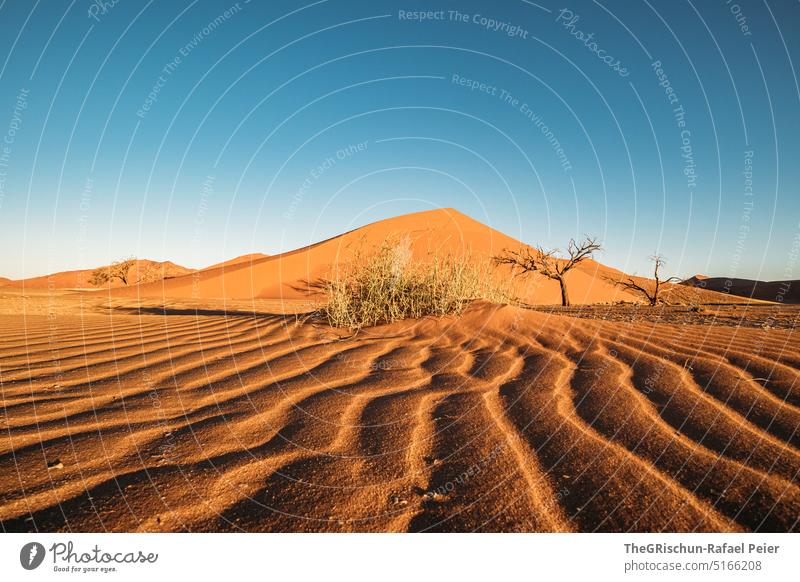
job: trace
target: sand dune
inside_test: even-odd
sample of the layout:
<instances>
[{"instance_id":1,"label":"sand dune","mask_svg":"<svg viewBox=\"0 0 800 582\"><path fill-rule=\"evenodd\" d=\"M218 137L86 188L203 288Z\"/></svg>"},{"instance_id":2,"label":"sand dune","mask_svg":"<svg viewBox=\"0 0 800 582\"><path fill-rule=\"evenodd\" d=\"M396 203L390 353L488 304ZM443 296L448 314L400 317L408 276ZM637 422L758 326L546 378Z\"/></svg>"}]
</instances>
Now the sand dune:
<instances>
[{"instance_id":1,"label":"sand dune","mask_svg":"<svg viewBox=\"0 0 800 582\"><path fill-rule=\"evenodd\" d=\"M485 260L507 248L519 248L519 242L452 209L442 209L406 215L378 222L301 249L220 269L207 269L197 274L134 288L115 290L117 296L190 297L244 299L250 298L291 299L306 298L315 294L314 285L330 275L334 265L350 260L356 252L369 253L389 239L406 237L410 238L413 258L417 261L431 260L432 255L472 253L477 260ZM576 272L573 283L576 301L584 299L593 301L618 292L607 283L599 281L593 286L594 276ZM534 288L543 283L537 294L542 300L559 297L557 283L532 279L528 284L532 295Z\"/></svg>"},{"instance_id":2,"label":"sand dune","mask_svg":"<svg viewBox=\"0 0 800 582\"><path fill-rule=\"evenodd\" d=\"M684 285L735 296L766 301L794 304L800 303L800 281L795 280L777 281L761 281L746 279L718 277L708 277L700 275L696 275L682 282Z\"/></svg>"},{"instance_id":3,"label":"sand dune","mask_svg":"<svg viewBox=\"0 0 800 582\"><path fill-rule=\"evenodd\" d=\"M366 330L353 337L316 322L275 315L120 315L0 316L0 384L4 403L0 441L0 523L5 531L687 531L796 531L800 514L800 338L795 332L752 328L610 322L477 303L461 317L406 321Z\"/></svg>"},{"instance_id":4,"label":"sand dune","mask_svg":"<svg viewBox=\"0 0 800 582\"><path fill-rule=\"evenodd\" d=\"M247 263L270 257L263 253L250 253L243 255L221 262L217 263L207 267L202 270L207 270L216 269L222 267L228 267L242 263Z\"/></svg>"},{"instance_id":5,"label":"sand dune","mask_svg":"<svg viewBox=\"0 0 800 582\"><path fill-rule=\"evenodd\" d=\"M355 252L369 253L389 239L407 238L410 243L413 260L419 262L431 261L435 255L468 253L476 261L487 263L505 249L520 249L522 243L453 209L440 209L406 215L377 222L305 248L269 257L243 261L220 268L209 268L194 274L130 288L115 289L114 294L120 297L180 297L246 299L250 298L291 299L319 297L313 286L331 275L334 265L351 260ZM621 278L624 273L589 259L568 274L570 297L574 303L609 303L617 301L640 302L640 298L615 286L612 280ZM515 280L515 293L522 301L532 304L548 304L561 303L558 283L536 274ZM704 301L730 301L729 296L697 290ZM496 280L506 282L512 279L510 270L502 266L496 270Z\"/></svg>"},{"instance_id":6,"label":"sand dune","mask_svg":"<svg viewBox=\"0 0 800 582\"><path fill-rule=\"evenodd\" d=\"M350 261L357 253L370 254L387 241L408 241L413 262L425 263L448 254L455 256L468 255L473 262L487 265L505 249L517 250L526 245L453 209L447 208L410 214L380 221L303 248L273 256L253 252L198 270L189 269L170 262L136 261L128 287L117 281L111 282L112 296L120 298L197 299L245 300L250 299L324 301L318 286L333 274L337 266ZM593 260L586 260L567 274L570 299L574 304L588 304L621 302L640 303L644 299L613 284L628 275ZM511 284L513 295L525 304L536 305L561 304L559 283L534 272L516 279L507 266L493 268L496 284ZM14 287L60 289L89 289L92 270L78 270L5 283ZM744 300L728 293L719 293L696 286L665 285L663 299L675 303L736 303ZM640 283L647 278L635 277Z\"/></svg>"},{"instance_id":7,"label":"sand dune","mask_svg":"<svg viewBox=\"0 0 800 582\"><path fill-rule=\"evenodd\" d=\"M353 333L328 326L314 310L320 300L313 287L337 265L392 238L406 238L416 262L451 252L484 261L519 242L456 211L444 209L385 220L299 250L271 257L251 253L195 272L169 263L138 262L133 277L158 271L164 280L99 291L73 291L87 285L88 270L13 282L0 289L0 527L10 531L797 531L800 512L800 347L797 307L750 301L688 285L667 285L663 297L680 307L646 308L612 283L625 274L590 260L568 273L570 297L580 306L562 310L558 285L537 275L517 280L516 293L537 310L475 302L462 316L402 321ZM497 268L497 280L509 280L510 272Z\"/></svg>"},{"instance_id":8,"label":"sand dune","mask_svg":"<svg viewBox=\"0 0 800 582\"><path fill-rule=\"evenodd\" d=\"M13 287L56 289L91 289L95 287L89 281L95 269L83 269L55 273L47 275L16 280L0 280L0 284ZM169 261L160 262L143 259L136 259L131 269L129 279L131 283L142 281L155 281L165 278L182 276L192 273L193 269L186 268ZM106 285L111 288L122 287L123 283L117 279Z\"/></svg>"}]
</instances>

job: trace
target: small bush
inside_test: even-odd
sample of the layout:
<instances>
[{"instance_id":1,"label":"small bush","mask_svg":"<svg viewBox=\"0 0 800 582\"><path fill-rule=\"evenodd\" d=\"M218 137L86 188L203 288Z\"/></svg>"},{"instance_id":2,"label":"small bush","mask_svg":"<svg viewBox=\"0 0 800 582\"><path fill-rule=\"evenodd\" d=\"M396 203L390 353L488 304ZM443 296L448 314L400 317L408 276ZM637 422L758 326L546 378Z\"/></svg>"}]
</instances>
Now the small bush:
<instances>
[{"instance_id":1,"label":"small bush","mask_svg":"<svg viewBox=\"0 0 800 582\"><path fill-rule=\"evenodd\" d=\"M493 284L491 264L487 261L482 267L470 254L434 256L424 263L413 264L410 240L406 238L399 241L385 241L375 253L366 255L358 251L351 262L336 268L332 278L323 284L328 303L321 309L332 326L355 329L410 318L416 318L431 315L438 316L461 313L472 300L481 299L497 302L506 302L509 296L505 291Z\"/></svg>"}]
</instances>

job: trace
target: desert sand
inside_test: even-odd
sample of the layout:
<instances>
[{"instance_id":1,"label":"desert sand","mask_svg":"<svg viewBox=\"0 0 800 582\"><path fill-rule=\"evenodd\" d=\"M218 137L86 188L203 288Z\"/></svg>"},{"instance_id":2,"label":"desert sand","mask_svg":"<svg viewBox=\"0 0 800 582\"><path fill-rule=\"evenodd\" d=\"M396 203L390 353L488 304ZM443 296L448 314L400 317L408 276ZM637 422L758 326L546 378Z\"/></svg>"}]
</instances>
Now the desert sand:
<instances>
[{"instance_id":1,"label":"desert sand","mask_svg":"<svg viewBox=\"0 0 800 582\"><path fill-rule=\"evenodd\" d=\"M600 274L614 271L594 262L569 275L572 299L595 306L565 308L540 305L558 303L558 287L540 286L528 297L535 309L475 302L463 315L400 321L355 332L333 328L313 313L317 302L307 286L365 235L380 239L412 227L415 258L439 246L489 253L520 243L451 210L398 218L277 257L252 258L147 285L91 292L0 286L0 525L4 531L797 531L800 514L800 344L798 308L757 303L702 306L610 305L622 297ZM691 293L688 303L720 299L713 292L677 286L673 293Z\"/></svg>"},{"instance_id":2,"label":"desert sand","mask_svg":"<svg viewBox=\"0 0 800 582\"><path fill-rule=\"evenodd\" d=\"M261 253L251 253L198 270L187 268L168 261L160 262L143 259L135 261L128 286L114 280L108 286L116 298L157 298L163 301L177 298L200 300L299 300L324 301L319 289L320 282L332 276L337 266L352 260L356 254L368 254L388 241L407 243L414 263L430 263L435 257L468 255L474 263L487 264L506 249L517 250L525 244L452 208L446 208L409 214L376 222L306 247L272 256ZM568 274L570 297L575 304L640 303L643 299L613 284L626 274L589 258ZM561 302L558 282L535 273L516 278L506 265L494 267L494 277L497 282L511 282L512 292L521 302L532 305L549 305ZM2 284L27 289L92 289L88 281L94 269L84 269L12 281ZM675 303L741 303L741 298L694 286L666 285L665 296Z\"/></svg>"},{"instance_id":3,"label":"desert sand","mask_svg":"<svg viewBox=\"0 0 800 582\"><path fill-rule=\"evenodd\" d=\"M431 261L434 256L469 254L474 260L487 262L506 248L517 249L522 243L453 209L448 208L411 214L380 221L301 249L259 259L242 261L235 264L204 269L196 273L144 285L115 289L115 296L249 299L303 299L319 297L316 286L325 278L331 276L333 266L348 261L357 253L367 253L388 240L408 239L413 258L417 262ZM620 300L637 301L635 297L614 286L604 276L622 275L620 272L590 260L581 265L570 274L570 291L573 301L580 303L608 302ZM558 283L537 275L518 282L516 293L523 300L538 304L549 304L559 301L560 293ZM508 280L512 276L507 268L497 268L497 280Z\"/></svg>"},{"instance_id":4,"label":"desert sand","mask_svg":"<svg viewBox=\"0 0 800 582\"><path fill-rule=\"evenodd\" d=\"M208 266L207 269L216 269L222 267L228 267L242 263L252 262L258 260L268 258L269 255L257 252L255 253L250 253L235 257L235 258L224 261Z\"/></svg>"}]
</instances>

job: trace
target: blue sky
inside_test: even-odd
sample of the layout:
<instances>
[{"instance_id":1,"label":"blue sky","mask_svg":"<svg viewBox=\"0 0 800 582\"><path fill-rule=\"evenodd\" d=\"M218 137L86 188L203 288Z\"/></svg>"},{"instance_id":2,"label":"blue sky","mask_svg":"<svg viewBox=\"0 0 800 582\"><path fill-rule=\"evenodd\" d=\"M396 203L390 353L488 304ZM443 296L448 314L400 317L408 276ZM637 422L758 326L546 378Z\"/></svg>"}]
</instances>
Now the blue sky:
<instances>
[{"instance_id":1,"label":"blue sky","mask_svg":"<svg viewBox=\"0 0 800 582\"><path fill-rule=\"evenodd\" d=\"M438 207L452 207L526 242L556 247L583 233L599 236L606 246L600 261L628 272L647 272L647 256L658 250L667 257L670 274L700 273L767 279L799 278L800 91L794 64L800 63L800 4L787 2L579 1L565 3L497 2L232 2L41 1L5 0L0 8L0 192L0 275L14 278L98 265L129 254L199 267L251 251L274 253L308 244L382 218Z\"/></svg>"}]
</instances>

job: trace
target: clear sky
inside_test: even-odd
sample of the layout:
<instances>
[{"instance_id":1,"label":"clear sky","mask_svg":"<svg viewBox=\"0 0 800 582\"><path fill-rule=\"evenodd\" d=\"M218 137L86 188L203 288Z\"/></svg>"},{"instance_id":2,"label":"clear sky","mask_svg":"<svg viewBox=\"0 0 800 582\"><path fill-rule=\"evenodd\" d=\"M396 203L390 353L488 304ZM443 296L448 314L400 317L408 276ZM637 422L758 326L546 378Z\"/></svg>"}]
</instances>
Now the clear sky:
<instances>
[{"instance_id":1,"label":"clear sky","mask_svg":"<svg viewBox=\"0 0 800 582\"><path fill-rule=\"evenodd\" d=\"M794 2L646 0L638 1L501 2L257 1L0 0L0 275L15 278L96 265L129 255L200 267L244 253L289 250L382 218L438 207L452 207L526 242L556 247L583 233L598 235L606 247L600 261L628 272L647 272L647 256L658 250L668 258L668 273L687 276L696 273L766 279L800 278L800 92L795 65L800 65L800 4Z\"/></svg>"}]
</instances>

